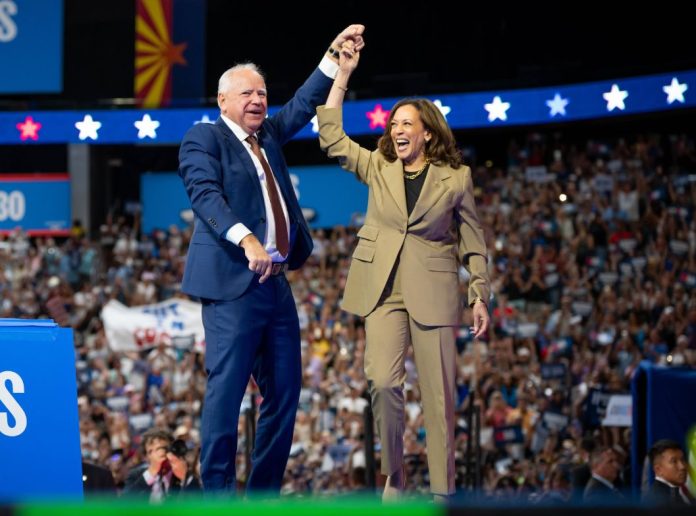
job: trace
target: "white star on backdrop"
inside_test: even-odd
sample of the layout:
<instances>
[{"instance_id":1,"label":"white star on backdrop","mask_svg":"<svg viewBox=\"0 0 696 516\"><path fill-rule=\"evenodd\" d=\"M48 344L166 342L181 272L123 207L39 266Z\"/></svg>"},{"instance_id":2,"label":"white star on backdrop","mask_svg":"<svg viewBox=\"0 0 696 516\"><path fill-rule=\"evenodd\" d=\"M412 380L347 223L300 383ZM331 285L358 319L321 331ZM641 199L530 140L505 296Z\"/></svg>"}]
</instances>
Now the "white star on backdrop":
<instances>
[{"instance_id":1,"label":"white star on backdrop","mask_svg":"<svg viewBox=\"0 0 696 516\"><path fill-rule=\"evenodd\" d=\"M565 108L569 102L567 98L562 98L560 94L556 93L553 99L547 100L546 104L550 109L550 116L553 117L557 115L565 116L566 114Z\"/></svg>"},{"instance_id":2,"label":"white star on backdrop","mask_svg":"<svg viewBox=\"0 0 696 516\"><path fill-rule=\"evenodd\" d=\"M621 90L617 84L613 84L610 91L603 93L603 97L607 102L607 110L611 111L616 108L620 110L625 110L625 105L624 101L629 95L626 90Z\"/></svg>"},{"instance_id":3,"label":"white star on backdrop","mask_svg":"<svg viewBox=\"0 0 696 516\"><path fill-rule=\"evenodd\" d=\"M197 125L201 123L210 124L214 123L214 121L209 118L207 113L205 114L204 114L200 120L194 121L194 125Z\"/></svg>"},{"instance_id":4,"label":"white star on backdrop","mask_svg":"<svg viewBox=\"0 0 696 516\"><path fill-rule=\"evenodd\" d=\"M75 123L75 127L79 130L79 139L83 141L87 139L98 140L98 131L102 126L101 122L93 120L92 115L86 114L83 119L83 120Z\"/></svg>"},{"instance_id":5,"label":"white star on backdrop","mask_svg":"<svg viewBox=\"0 0 696 516\"><path fill-rule=\"evenodd\" d=\"M318 121L318 117L315 115L311 120L312 128L312 132L316 134L317 133L319 132Z\"/></svg>"},{"instance_id":6,"label":"white star on backdrop","mask_svg":"<svg viewBox=\"0 0 696 516\"><path fill-rule=\"evenodd\" d=\"M507 121L507 116L506 112L511 106L511 104L507 102L502 102L500 96L494 96L492 103L487 103L483 106L488 112L488 118L489 122L493 122L494 120L499 119L503 121Z\"/></svg>"},{"instance_id":7,"label":"white star on backdrop","mask_svg":"<svg viewBox=\"0 0 696 516\"><path fill-rule=\"evenodd\" d=\"M138 138L141 139L148 137L153 139L157 137L156 133L156 129L160 126L160 121L152 120L149 114L145 114L142 119L142 120L134 122L134 126L138 129Z\"/></svg>"},{"instance_id":8,"label":"white star on backdrop","mask_svg":"<svg viewBox=\"0 0 696 516\"><path fill-rule=\"evenodd\" d=\"M670 85L663 86L663 90L667 95L667 103L671 105L674 101L678 101L681 103L685 102L684 96L684 92L688 90L688 85L685 83L679 83L678 79L675 76L672 80Z\"/></svg>"},{"instance_id":9,"label":"white star on backdrop","mask_svg":"<svg viewBox=\"0 0 696 516\"><path fill-rule=\"evenodd\" d=\"M448 114L451 112L451 108L452 107L443 105L440 99L433 100L433 104L438 108L441 113L445 118L446 119Z\"/></svg>"}]
</instances>

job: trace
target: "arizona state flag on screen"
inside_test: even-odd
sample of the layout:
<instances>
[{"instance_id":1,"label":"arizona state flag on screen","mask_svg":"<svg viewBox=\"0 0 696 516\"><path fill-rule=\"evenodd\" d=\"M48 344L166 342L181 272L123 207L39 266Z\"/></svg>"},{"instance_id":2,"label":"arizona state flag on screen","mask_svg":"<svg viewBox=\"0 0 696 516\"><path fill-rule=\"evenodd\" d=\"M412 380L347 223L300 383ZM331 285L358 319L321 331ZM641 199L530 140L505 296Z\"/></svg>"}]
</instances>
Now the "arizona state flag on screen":
<instances>
[{"instance_id":1,"label":"arizona state flag on screen","mask_svg":"<svg viewBox=\"0 0 696 516\"><path fill-rule=\"evenodd\" d=\"M171 105L173 99L197 99L204 96L204 41L206 4L205 0L136 0L135 41L135 97L141 107L152 108Z\"/></svg>"}]
</instances>

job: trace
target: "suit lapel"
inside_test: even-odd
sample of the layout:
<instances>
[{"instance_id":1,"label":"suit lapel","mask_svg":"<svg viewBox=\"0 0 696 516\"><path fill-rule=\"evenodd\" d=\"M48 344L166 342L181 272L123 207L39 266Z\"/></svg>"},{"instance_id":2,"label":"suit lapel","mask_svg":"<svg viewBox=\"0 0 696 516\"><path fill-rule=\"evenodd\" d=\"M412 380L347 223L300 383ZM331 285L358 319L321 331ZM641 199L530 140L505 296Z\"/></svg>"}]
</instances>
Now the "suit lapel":
<instances>
[{"instance_id":1,"label":"suit lapel","mask_svg":"<svg viewBox=\"0 0 696 516\"><path fill-rule=\"evenodd\" d=\"M387 188L405 219L407 216L406 197L403 174L403 166L401 160L397 160L383 168L383 176Z\"/></svg>"},{"instance_id":2,"label":"suit lapel","mask_svg":"<svg viewBox=\"0 0 696 516\"><path fill-rule=\"evenodd\" d=\"M446 187L442 182L451 176L449 169L444 167L440 167L434 164L431 164L425 179L421 192L411 213L408 220L410 224L421 218L430 210L447 191Z\"/></svg>"},{"instance_id":3,"label":"suit lapel","mask_svg":"<svg viewBox=\"0 0 696 516\"><path fill-rule=\"evenodd\" d=\"M255 166L247 150L244 146L229 128L222 118L218 118L215 125L219 128L224 135L228 145L237 156L243 166L242 168L247 172L252 179L252 183L256 185L257 193L263 198L260 181L259 181ZM229 169L223 163L223 171Z\"/></svg>"}]
</instances>

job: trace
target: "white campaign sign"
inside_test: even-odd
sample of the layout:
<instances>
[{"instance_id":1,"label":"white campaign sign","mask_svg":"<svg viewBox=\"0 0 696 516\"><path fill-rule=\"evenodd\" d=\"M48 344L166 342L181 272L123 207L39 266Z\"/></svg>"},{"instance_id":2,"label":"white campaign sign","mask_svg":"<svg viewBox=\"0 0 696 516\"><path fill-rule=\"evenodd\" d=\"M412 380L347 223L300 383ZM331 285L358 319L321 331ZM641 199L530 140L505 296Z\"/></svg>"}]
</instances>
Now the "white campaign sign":
<instances>
[{"instance_id":1,"label":"white campaign sign","mask_svg":"<svg viewBox=\"0 0 696 516\"><path fill-rule=\"evenodd\" d=\"M628 427L632 426L632 395L611 395L606 410L606 417L601 421L602 426L613 426Z\"/></svg>"},{"instance_id":2,"label":"white campaign sign","mask_svg":"<svg viewBox=\"0 0 696 516\"><path fill-rule=\"evenodd\" d=\"M161 343L171 345L173 341L188 337L191 343L198 347L204 344L204 331L202 321L200 304L184 299L173 298L156 304L131 307L130 308L115 300L109 301L104 307L101 314L110 348L115 351L134 351L153 347Z\"/></svg>"}]
</instances>

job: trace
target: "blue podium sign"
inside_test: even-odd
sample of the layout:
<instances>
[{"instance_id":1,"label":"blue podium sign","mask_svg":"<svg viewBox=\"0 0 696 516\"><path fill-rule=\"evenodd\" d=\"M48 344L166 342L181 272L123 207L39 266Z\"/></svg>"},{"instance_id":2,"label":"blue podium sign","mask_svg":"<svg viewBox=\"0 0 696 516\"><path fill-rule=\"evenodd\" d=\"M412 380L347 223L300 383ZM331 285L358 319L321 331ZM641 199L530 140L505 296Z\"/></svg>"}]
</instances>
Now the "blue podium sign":
<instances>
[{"instance_id":1,"label":"blue podium sign","mask_svg":"<svg viewBox=\"0 0 696 516\"><path fill-rule=\"evenodd\" d=\"M72 330L60 328L51 320L34 320L0 319L0 481L0 503L40 500L78 499L82 497L82 477L75 365Z\"/></svg>"}]
</instances>

